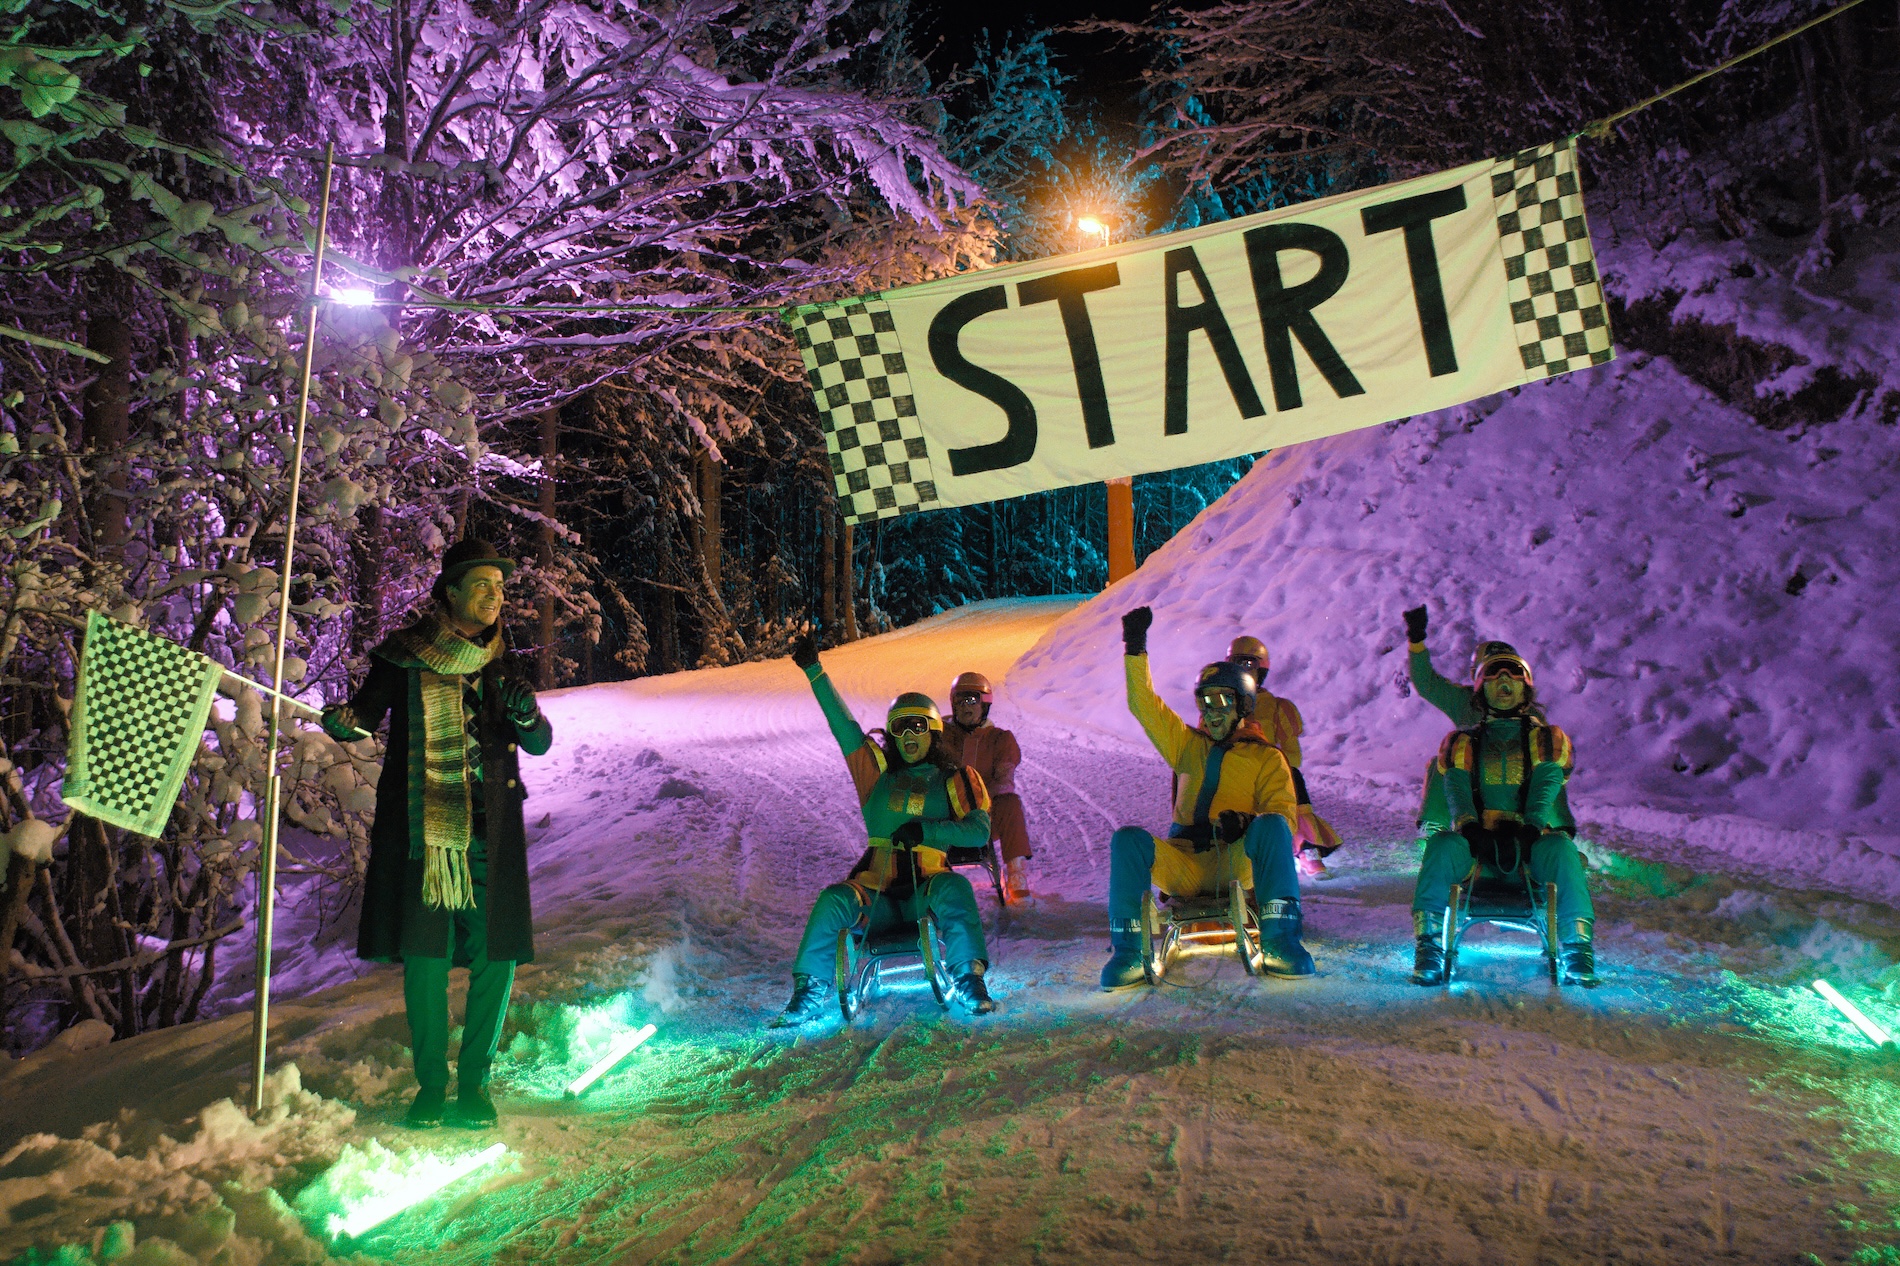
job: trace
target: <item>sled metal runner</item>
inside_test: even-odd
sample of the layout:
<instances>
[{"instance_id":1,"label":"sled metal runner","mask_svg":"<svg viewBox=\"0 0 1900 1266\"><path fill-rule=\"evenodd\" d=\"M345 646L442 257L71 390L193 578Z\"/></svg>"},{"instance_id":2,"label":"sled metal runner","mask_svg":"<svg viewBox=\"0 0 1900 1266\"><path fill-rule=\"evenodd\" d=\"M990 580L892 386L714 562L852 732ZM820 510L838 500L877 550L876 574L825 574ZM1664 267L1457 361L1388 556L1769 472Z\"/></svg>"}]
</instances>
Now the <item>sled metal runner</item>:
<instances>
[{"instance_id":1,"label":"sled metal runner","mask_svg":"<svg viewBox=\"0 0 1900 1266\"><path fill-rule=\"evenodd\" d=\"M886 978L922 971L940 1008L947 1009L951 989L942 935L934 915L927 913L918 922L900 921L872 931L869 926L876 921L867 918L864 925L839 932L835 964L835 984L840 1011L849 1025L877 993Z\"/></svg>"},{"instance_id":2,"label":"sled metal runner","mask_svg":"<svg viewBox=\"0 0 1900 1266\"><path fill-rule=\"evenodd\" d=\"M1150 985L1160 985L1173 961L1186 947L1209 948L1231 945L1248 975L1265 975L1265 956L1262 949L1258 917L1244 885L1235 877L1207 892L1189 896L1171 895L1158 902L1152 888L1143 894L1140 922L1140 948L1145 978ZM1223 851L1222 872L1234 875L1226 850L1239 850L1238 844L1216 843L1214 847Z\"/></svg>"},{"instance_id":3,"label":"sled metal runner","mask_svg":"<svg viewBox=\"0 0 1900 1266\"><path fill-rule=\"evenodd\" d=\"M1538 937L1547 972L1553 985L1563 984L1556 910L1556 884L1537 884L1523 865L1508 871L1478 862L1462 884L1453 886L1441 923L1441 942L1444 947L1443 984L1450 985L1457 972L1462 939L1475 924L1487 923Z\"/></svg>"}]
</instances>

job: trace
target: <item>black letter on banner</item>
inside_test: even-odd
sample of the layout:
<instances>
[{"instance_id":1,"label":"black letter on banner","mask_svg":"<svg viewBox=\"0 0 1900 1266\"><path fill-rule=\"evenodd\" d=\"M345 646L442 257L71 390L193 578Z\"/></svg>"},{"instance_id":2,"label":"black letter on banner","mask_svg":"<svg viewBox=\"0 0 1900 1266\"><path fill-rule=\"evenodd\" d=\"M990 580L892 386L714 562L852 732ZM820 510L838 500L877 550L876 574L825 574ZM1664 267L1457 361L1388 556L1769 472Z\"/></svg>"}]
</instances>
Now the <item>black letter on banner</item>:
<instances>
[{"instance_id":1,"label":"black letter on banner","mask_svg":"<svg viewBox=\"0 0 1900 1266\"><path fill-rule=\"evenodd\" d=\"M1037 424L1034 406L1022 391L1006 379L967 360L958 345L962 328L983 314L1007 308L1007 289L1001 285L970 292L945 305L931 321L927 344L936 369L948 380L993 402L1007 417L1006 435L993 443L948 451L953 477L1011 467L1028 461L1036 450Z\"/></svg>"},{"instance_id":2,"label":"black letter on banner","mask_svg":"<svg viewBox=\"0 0 1900 1266\"><path fill-rule=\"evenodd\" d=\"M1165 410L1164 435L1184 434L1188 428L1188 368L1189 334L1196 329L1204 330L1232 395L1244 419L1262 416L1265 411L1209 282L1192 247L1170 249L1165 256L1166 339ZM1184 272L1191 276L1203 301L1184 308L1179 301L1179 277Z\"/></svg>"},{"instance_id":3,"label":"black letter on banner","mask_svg":"<svg viewBox=\"0 0 1900 1266\"><path fill-rule=\"evenodd\" d=\"M1302 401L1289 334L1297 338L1336 395L1342 398L1365 393L1310 312L1331 297L1343 286L1350 268L1347 248L1338 236L1318 226L1296 223L1263 225L1244 234L1270 368L1276 408L1285 411L1301 407ZM1305 250L1320 257L1320 269L1314 278L1290 288L1283 286L1277 256L1283 250Z\"/></svg>"},{"instance_id":4,"label":"black letter on banner","mask_svg":"<svg viewBox=\"0 0 1900 1266\"><path fill-rule=\"evenodd\" d=\"M1462 185L1445 190L1368 207L1361 212L1364 231L1369 235L1402 228L1418 315L1431 377L1454 373L1458 370L1430 221L1465 210L1467 203Z\"/></svg>"},{"instance_id":5,"label":"black letter on banner","mask_svg":"<svg viewBox=\"0 0 1900 1266\"><path fill-rule=\"evenodd\" d=\"M1088 444L1091 449L1114 444L1114 437L1100 361L1085 300L1086 293L1119 286L1118 265L1109 263L1039 278L1018 284L1018 300L1023 307L1053 299L1057 301L1071 353Z\"/></svg>"}]
</instances>

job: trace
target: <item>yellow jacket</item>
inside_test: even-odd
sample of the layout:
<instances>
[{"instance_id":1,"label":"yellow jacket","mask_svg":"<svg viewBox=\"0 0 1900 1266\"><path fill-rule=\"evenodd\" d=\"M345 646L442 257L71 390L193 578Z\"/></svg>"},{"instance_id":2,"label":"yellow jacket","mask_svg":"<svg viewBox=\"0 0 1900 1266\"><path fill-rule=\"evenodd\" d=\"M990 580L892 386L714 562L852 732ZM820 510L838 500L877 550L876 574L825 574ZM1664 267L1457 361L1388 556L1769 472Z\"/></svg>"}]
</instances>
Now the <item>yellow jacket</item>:
<instances>
[{"instance_id":1,"label":"yellow jacket","mask_svg":"<svg viewBox=\"0 0 1900 1266\"><path fill-rule=\"evenodd\" d=\"M1303 733L1303 719L1296 705L1263 689L1258 692L1254 714L1243 720L1238 730L1242 737L1259 739L1281 750L1290 766L1298 769L1302 763L1300 740Z\"/></svg>"},{"instance_id":2,"label":"yellow jacket","mask_svg":"<svg viewBox=\"0 0 1900 1266\"><path fill-rule=\"evenodd\" d=\"M1159 753L1177 774L1173 821L1180 825L1192 827L1208 757L1215 745L1207 733L1187 725L1154 691L1146 655L1124 657L1129 708ZM1210 822L1226 809L1249 814L1278 814L1292 829L1298 809L1288 761L1279 749L1237 733L1221 762L1218 783L1207 811Z\"/></svg>"}]
</instances>

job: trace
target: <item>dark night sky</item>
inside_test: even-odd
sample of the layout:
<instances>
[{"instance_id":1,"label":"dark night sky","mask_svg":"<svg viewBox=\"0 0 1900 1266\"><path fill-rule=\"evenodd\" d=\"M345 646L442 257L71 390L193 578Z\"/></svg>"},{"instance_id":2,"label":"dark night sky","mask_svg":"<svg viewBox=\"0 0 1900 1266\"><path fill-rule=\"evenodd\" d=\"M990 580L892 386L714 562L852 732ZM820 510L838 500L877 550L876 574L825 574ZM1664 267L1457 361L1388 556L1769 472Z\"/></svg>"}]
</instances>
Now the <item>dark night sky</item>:
<instances>
[{"instance_id":1,"label":"dark night sky","mask_svg":"<svg viewBox=\"0 0 1900 1266\"><path fill-rule=\"evenodd\" d=\"M1058 27L1092 17L1131 21L1142 19L1153 9L1152 0L1129 0L1089 3L1084 0L1030 0L1026 3L957 4L952 0L918 0L915 10L922 47L928 50L933 73L939 80L954 66L967 64L980 32L987 27L993 36L1028 33L1042 27ZM1074 78L1074 95L1096 102L1098 117L1108 122L1133 123L1140 57L1134 50L1101 36L1059 35L1053 42L1064 71Z\"/></svg>"}]
</instances>

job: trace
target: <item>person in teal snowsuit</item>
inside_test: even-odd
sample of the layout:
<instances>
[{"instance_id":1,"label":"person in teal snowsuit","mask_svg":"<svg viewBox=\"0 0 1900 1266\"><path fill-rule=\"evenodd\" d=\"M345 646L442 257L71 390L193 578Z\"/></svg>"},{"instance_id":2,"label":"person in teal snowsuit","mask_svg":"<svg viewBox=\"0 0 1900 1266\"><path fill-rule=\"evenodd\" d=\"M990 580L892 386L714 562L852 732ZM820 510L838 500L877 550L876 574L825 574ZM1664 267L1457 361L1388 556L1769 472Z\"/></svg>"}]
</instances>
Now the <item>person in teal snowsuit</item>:
<instances>
[{"instance_id":1,"label":"person in teal snowsuit","mask_svg":"<svg viewBox=\"0 0 1900 1266\"><path fill-rule=\"evenodd\" d=\"M1453 886L1464 882L1478 860L1509 869L1526 865L1533 883L1555 883L1561 976L1564 982L1594 987L1593 909L1563 792L1574 761L1569 736L1545 719L1535 700L1534 680L1528 663L1513 650L1493 642L1479 663L1465 716L1475 719L1447 736L1434 763L1445 815L1427 840L1414 897L1415 962L1412 980L1421 985L1443 984L1445 964L1440 922ZM1416 631L1413 654L1418 654L1423 632L1408 611L1408 631Z\"/></svg>"},{"instance_id":2,"label":"person in teal snowsuit","mask_svg":"<svg viewBox=\"0 0 1900 1266\"><path fill-rule=\"evenodd\" d=\"M818 1019L836 999L832 978L839 933L852 927L936 917L952 979L950 998L978 1016L996 1010L983 979L989 962L978 906L970 881L948 869L945 856L952 848L986 848L991 838L990 797L980 775L944 755L941 714L929 696L915 692L899 695L888 710L886 743L868 737L848 710L819 663L815 642L808 634L794 647L793 658L805 674L844 756L857 791L870 847L844 882L825 887L814 904L794 962L792 998L771 1024L777 1028Z\"/></svg>"}]
</instances>

